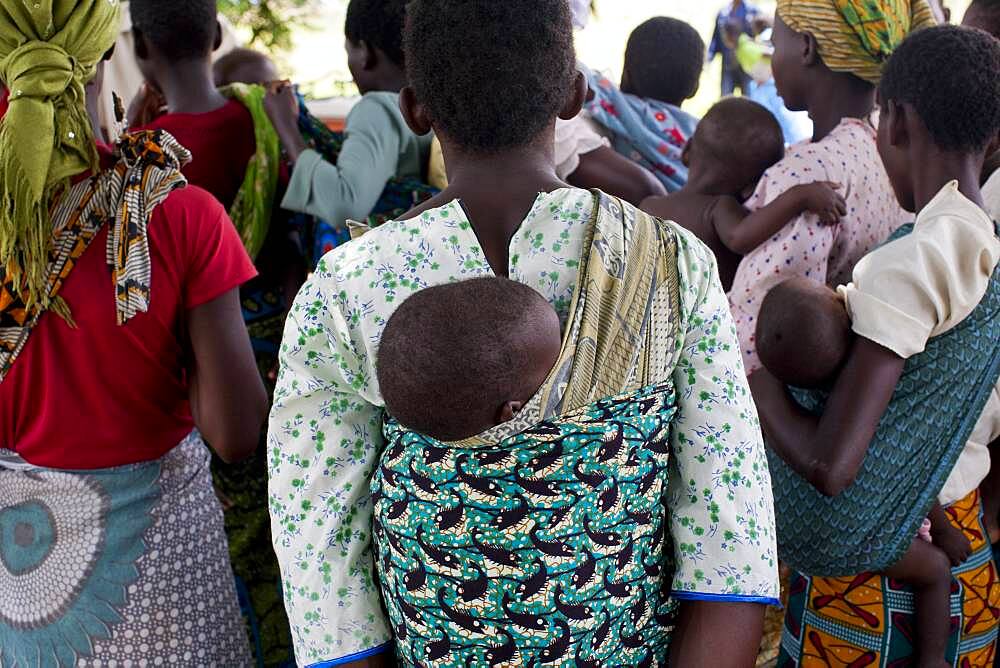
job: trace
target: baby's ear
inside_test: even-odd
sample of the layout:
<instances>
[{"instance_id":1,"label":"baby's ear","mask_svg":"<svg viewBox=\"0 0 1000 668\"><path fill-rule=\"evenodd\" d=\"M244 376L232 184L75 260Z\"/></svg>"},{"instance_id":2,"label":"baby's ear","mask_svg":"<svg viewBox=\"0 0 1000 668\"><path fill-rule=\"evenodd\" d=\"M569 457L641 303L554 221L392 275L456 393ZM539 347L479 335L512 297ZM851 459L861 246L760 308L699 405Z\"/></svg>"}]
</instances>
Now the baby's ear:
<instances>
[{"instance_id":1,"label":"baby's ear","mask_svg":"<svg viewBox=\"0 0 1000 668\"><path fill-rule=\"evenodd\" d=\"M496 423L498 425L511 421L523 408L523 402L517 401L508 401L501 406L498 412Z\"/></svg>"}]
</instances>

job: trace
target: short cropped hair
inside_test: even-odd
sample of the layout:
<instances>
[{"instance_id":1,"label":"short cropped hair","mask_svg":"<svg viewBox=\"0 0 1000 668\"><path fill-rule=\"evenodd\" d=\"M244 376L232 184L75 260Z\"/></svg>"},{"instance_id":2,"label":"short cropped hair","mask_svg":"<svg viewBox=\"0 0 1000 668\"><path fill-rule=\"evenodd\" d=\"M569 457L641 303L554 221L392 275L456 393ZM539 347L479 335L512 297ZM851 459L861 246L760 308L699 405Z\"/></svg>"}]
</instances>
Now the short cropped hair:
<instances>
[{"instance_id":1,"label":"short cropped hair","mask_svg":"<svg viewBox=\"0 0 1000 668\"><path fill-rule=\"evenodd\" d=\"M898 47L885 65L880 85L880 99L884 102L907 103L913 107L939 148L956 152L977 152L989 147L1000 131L1000 41L983 31L959 26L942 25L915 32Z\"/></svg>"},{"instance_id":2,"label":"short cropped hair","mask_svg":"<svg viewBox=\"0 0 1000 668\"><path fill-rule=\"evenodd\" d=\"M674 18L654 17L643 23L634 30L628 40L625 57L626 79L623 83L623 92L679 106L697 92L704 65L706 47L699 33L686 22Z\"/></svg>"},{"instance_id":3,"label":"short cropped hair","mask_svg":"<svg viewBox=\"0 0 1000 668\"><path fill-rule=\"evenodd\" d=\"M520 396L536 362L533 342L548 323L557 322L549 304L541 295L526 285L502 278L490 277L437 286L417 292L402 303L390 318L383 333L377 357L377 374L380 390L388 413L406 427L440 440L450 441L472 436L478 432L468 433L468 425L493 425L499 406Z\"/></svg>"},{"instance_id":4,"label":"short cropped hair","mask_svg":"<svg viewBox=\"0 0 1000 668\"><path fill-rule=\"evenodd\" d=\"M352 42L356 44L363 41L371 47L380 49L394 64L403 67L405 61L403 47L403 33L408 0L351 0L347 9L345 25L345 36Z\"/></svg>"},{"instance_id":5,"label":"short cropped hair","mask_svg":"<svg viewBox=\"0 0 1000 668\"><path fill-rule=\"evenodd\" d=\"M849 353L852 339L851 323L844 304L829 287L801 278L795 278L783 282L774 287L763 300L757 323L756 334L757 352L762 364L777 378L788 385L808 389L823 387L832 381L843 366Z\"/></svg>"},{"instance_id":6,"label":"short cropped hair","mask_svg":"<svg viewBox=\"0 0 1000 668\"><path fill-rule=\"evenodd\" d=\"M562 109L572 88L576 71L570 8L566 0L413 0L408 6L408 17L404 40L408 77L418 100L425 106L437 130L467 151L488 154L528 145L537 140Z\"/></svg>"},{"instance_id":7,"label":"short cropped hair","mask_svg":"<svg viewBox=\"0 0 1000 668\"><path fill-rule=\"evenodd\" d=\"M699 123L695 135L698 146L712 154L719 163L724 164L741 186L754 182L768 169L784 157L785 143L782 128L773 114L766 107L745 98L731 97L718 102L710 109Z\"/></svg>"},{"instance_id":8,"label":"short cropped hair","mask_svg":"<svg viewBox=\"0 0 1000 668\"><path fill-rule=\"evenodd\" d=\"M152 45L171 61L178 61L205 57L212 53L217 32L218 19L215 0L187 0L183 2L170 0L130 0L130 10L133 27L139 30Z\"/></svg>"}]
</instances>

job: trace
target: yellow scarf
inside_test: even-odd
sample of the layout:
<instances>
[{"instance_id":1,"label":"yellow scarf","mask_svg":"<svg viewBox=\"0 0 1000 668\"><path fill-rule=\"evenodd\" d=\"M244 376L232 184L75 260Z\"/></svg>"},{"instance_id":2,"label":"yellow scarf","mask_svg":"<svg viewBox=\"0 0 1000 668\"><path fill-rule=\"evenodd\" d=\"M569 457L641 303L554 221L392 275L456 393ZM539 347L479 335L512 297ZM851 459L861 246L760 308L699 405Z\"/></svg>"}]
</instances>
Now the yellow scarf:
<instances>
[{"instance_id":1,"label":"yellow scarf","mask_svg":"<svg viewBox=\"0 0 1000 668\"><path fill-rule=\"evenodd\" d=\"M797 32L813 34L817 41L823 62L833 71L850 73L876 85L880 81L883 64L908 34L916 30L933 26L936 22L927 0L778 0L777 13L788 26Z\"/></svg>"}]
</instances>

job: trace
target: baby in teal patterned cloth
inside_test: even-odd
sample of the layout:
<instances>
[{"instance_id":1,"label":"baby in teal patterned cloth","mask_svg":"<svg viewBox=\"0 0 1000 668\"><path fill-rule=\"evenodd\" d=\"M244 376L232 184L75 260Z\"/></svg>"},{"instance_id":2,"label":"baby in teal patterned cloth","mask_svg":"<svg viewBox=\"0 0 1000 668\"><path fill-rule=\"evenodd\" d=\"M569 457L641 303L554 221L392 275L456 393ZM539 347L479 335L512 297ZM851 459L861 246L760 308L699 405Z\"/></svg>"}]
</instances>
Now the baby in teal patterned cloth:
<instances>
[{"instance_id":1,"label":"baby in teal patterned cloth","mask_svg":"<svg viewBox=\"0 0 1000 668\"><path fill-rule=\"evenodd\" d=\"M765 367L782 382L793 387L831 389L848 357L853 339L850 318L843 300L829 287L804 278L795 278L781 283L771 290L763 301L757 329L758 354ZM972 551L971 544L964 534L949 521L941 504L935 501L923 526L902 558L885 571L886 575L910 585L914 591L918 632L916 639L917 653L930 659L943 655L948 641L952 576L950 568L965 563Z\"/></svg>"},{"instance_id":2,"label":"baby in teal patterned cloth","mask_svg":"<svg viewBox=\"0 0 1000 668\"><path fill-rule=\"evenodd\" d=\"M390 318L382 338L376 371L388 414L410 429L444 442L469 438L513 419L527 401L537 392L556 363L561 349L560 323L556 312L541 295L526 285L503 278L481 278L425 289L408 298Z\"/></svg>"}]
</instances>

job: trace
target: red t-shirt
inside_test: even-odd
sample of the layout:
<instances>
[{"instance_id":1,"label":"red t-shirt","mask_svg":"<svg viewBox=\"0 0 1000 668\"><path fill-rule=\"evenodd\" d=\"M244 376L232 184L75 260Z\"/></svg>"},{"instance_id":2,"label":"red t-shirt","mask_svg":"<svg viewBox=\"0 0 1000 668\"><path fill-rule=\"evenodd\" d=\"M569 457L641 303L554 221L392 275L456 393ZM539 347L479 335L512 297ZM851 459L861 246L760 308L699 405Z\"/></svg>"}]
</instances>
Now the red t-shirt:
<instances>
[{"instance_id":1,"label":"red t-shirt","mask_svg":"<svg viewBox=\"0 0 1000 668\"><path fill-rule=\"evenodd\" d=\"M8 98L9 94L8 90L4 87L0 85L0 120L5 116L8 106Z\"/></svg>"},{"instance_id":2,"label":"red t-shirt","mask_svg":"<svg viewBox=\"0 0 1000 668\"><path fill-rule=\"evenodd\" d=\"M70 306L77 328L70 328L63 319L52 313L44 314L0 388L0 447L14 450L31 464L64 469L98 469L161 458L194 428L183 364L182 327L187 310L211 301L253 277L257 273L227 215L218 202L204 190L191 186L172 193L153 215L148 229L151 260L151 301L148 313L140 313L123 326L116 325L114 289L106 260L107 226L96 236L71 273L60 294Z\"/></svg>"},{"instance_id":3,"label":"red t-shirt","mask_svg":"<svg viewBox=\"0 0 1000 668\"><path fill-rule=\"evenodd\" d=\"M226 105L212 112L197 114L174 113L162 116L143 129L162 129L174 136L178 142L191 152L193 159L182 171L191 183L211 192L229 210L245 178L247 164L256 152L255 131L252 116L243 104L231 99Z\"/></svg>"}]
</instances>

